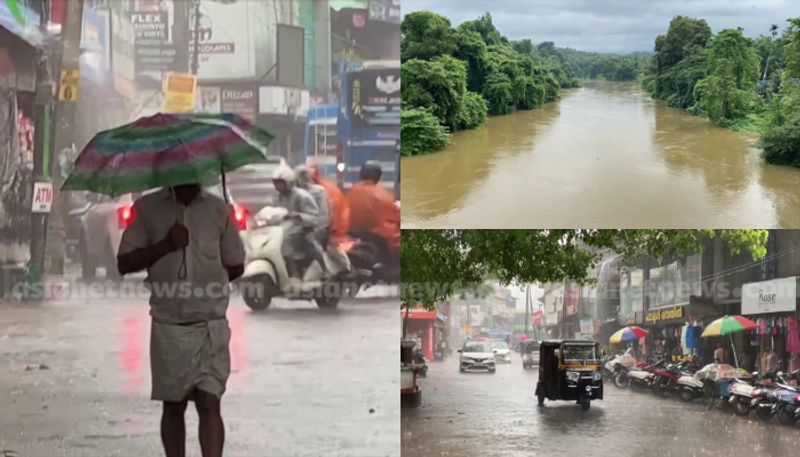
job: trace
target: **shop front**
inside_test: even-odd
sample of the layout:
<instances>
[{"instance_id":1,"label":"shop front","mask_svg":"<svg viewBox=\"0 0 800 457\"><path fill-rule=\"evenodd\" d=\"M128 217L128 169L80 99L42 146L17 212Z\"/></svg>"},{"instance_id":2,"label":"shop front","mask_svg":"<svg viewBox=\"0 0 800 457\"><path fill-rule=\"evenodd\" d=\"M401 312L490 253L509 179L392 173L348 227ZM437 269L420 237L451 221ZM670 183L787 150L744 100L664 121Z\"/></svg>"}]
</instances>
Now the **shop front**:
<instances>
[{"instance_id":1,"label":"shop front","mask_svg":"<svg viewBox=\"0 0 800 457\"><path fill-rule=\"evenodd\" d=\"M670 307L651 309L645 313L643 326L648 330L645 347L646 352L649 357L662 357L683 356L682 338L683 328L686 323L687 318L686 311L686 306L670 306Z\"/></svg>"},{"instance_id":2,"label":"shop front","mask_svg":"<svg viewBox=\"0 0 800 457\"><path fill-rule=\"evenodd\" d=\"M777 369L791 372L800 369L800 331L797 320L797 305L798 277L795 276L745 284L742 289L741 314L754 321L759 325L756 329L745 332L742 343L745 356L741 360L744 368L753 371L757 370L763 373Z\"/></svg>"},{"instance_id":3,"label":"shop front","mask_svg":"<svg viewBox=\"0 0 800 457\"><path fill-rule=\"evenodd\" d=\"M25 5L18 5L19 12L26 17L25 26L15 19L5 2L0 2L0 296L7 292L6 286L16 281L26 267L30 258L31 208L33 183L34 117L35 65L38 47L42 42L42 36L37 27L40 22L39 15Z\"/></svg>"},{"instance_id":4,"label":"shop front","mask_svg":"<svg viewBox=\"0 0 800 457\"><path fill-rule=\"evenodd\" d=\"M423 354L429 361L434 359L435 346L445 339L445 325L446 317L442 314L436 311L429 311L425 309L409 309L407 315L406 340L414 340L421 346ZM401 310L401 317L406 318L406 310Z\"/></svg>"}]
</instances>

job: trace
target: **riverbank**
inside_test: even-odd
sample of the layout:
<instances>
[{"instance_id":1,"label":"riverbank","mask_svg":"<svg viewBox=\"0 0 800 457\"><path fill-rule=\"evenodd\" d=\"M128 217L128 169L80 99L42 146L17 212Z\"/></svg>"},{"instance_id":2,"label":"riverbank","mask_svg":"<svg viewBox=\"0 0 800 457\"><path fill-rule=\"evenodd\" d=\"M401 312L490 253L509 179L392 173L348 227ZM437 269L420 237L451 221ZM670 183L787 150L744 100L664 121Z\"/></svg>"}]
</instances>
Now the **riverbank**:
<instances>
[{"instance_id":1,"label":"riverbank","mask_svg":"<svg viewBox=\"0 0 800 457\"><path fill-rule=\"evenodd\" d=\"M574 226L641 228L656 226L668 228L703 228L718 226L745 228L764 226L800 227L800 169L765 164L754 133L742 133L713 125L710 121L654 100L635 83L585 81L582 88L563 91L561 101L536 109L488 119L485 128L452 134L452 144L433 155L401 158L404 200L403 228L504 228Z\"/></svg>"}]
</instances>

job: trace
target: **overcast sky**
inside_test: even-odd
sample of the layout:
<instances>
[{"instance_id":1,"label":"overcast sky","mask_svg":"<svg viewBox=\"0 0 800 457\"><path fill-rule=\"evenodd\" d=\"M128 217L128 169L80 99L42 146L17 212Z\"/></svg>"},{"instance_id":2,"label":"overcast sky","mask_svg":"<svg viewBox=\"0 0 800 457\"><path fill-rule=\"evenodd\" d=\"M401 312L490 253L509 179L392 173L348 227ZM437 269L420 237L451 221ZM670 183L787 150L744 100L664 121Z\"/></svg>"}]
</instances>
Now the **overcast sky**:
<instances>
[{"instance_id":1,"label":"overcast sky","mask_svg":"<svg viewBox=\"0 0 800 457\"><path fill-rule=\"evenodd\" d=\"M655 36L665 33L672 17L682 15L706 19L714 32L727 28L742 27L746 35L753 37L767 33L771 24L778 24L782 31L788 24L785 19L800 16L800 0L401 0L403 14L420 10L433 11L449 18L454 26L468 20L476 19L485 12L490 12L499 31L510 39L529 38L535 42L552 41L559 47L569 47L586 51L625 53L635 51L653 51Z\"/></svg>"}]
</instances>

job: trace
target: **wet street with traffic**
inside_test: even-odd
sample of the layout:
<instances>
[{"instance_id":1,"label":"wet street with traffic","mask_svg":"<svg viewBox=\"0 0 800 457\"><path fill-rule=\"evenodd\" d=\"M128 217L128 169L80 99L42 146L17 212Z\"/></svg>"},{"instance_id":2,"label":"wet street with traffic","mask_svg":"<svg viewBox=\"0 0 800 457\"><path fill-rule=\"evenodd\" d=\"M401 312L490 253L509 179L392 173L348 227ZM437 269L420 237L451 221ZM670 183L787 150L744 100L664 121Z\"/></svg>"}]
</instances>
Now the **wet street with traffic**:
<instances>
[{"instance_id":1,"label":"wet street with traffic","mask_svg":"<svg viewBox=\"0 0 800 457\"><path fill-rule=\"evenodd\" d=\"M544 456L548 457L663 456L699 457L736 456L786 456L795 454L800 437L800 425L792 428L775 423L761 423L755 417L741 418L723 409L708 410L700 400L689 405L676 398L657 399L650 393L638 393L617 389L609 381L605 386L605 400L592 402L590 410L584 413L573 401L546 401L544 407L538 407L534 392L538 373L537 369L524 370L518 353L512 353L512 364L498 364L495 375L485 372L459 373L457 354L442 362L430 363L427 377L421 380L422 405L415 409L402 409L402 457L431 457L436 456L483 457Z\"/></svg>"},{"instance_id":2,"label":"wet street with traffic","mask_svg":"<svg viewBox=\"0 0 800 457\"><path fill-rule=\"evenodd\" d=\"M387 291L375 291L371 297L342 302L336 311L321 311L311 302L278 300L267 312L252 313L238 296L233 298L227 314L233 335L230 343L232 371L221 406L226 428L225 456L398 456L400 438L397 363L399 356L397 312L399 302ZM0 304L0 451L14 451L16 456L163 456L159 433L161 404L150 400L149 340L150 324L146 299L96 298L67 298L38 304ZM187 456L199 456L196 413L191 404L187 410Z\"/></svg>"}]
</instances>

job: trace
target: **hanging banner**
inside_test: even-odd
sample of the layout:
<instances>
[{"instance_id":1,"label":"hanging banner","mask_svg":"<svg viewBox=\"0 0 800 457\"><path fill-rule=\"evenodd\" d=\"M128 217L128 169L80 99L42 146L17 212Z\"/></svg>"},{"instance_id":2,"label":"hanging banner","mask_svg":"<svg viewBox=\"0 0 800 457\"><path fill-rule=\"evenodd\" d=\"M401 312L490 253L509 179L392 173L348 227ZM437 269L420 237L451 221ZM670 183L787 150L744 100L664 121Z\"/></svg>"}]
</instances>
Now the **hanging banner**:
<instances>
[{"instance_id":1,"label":"hanging banner","mask_svg":"<svg viewBox=\"0 0 800 457\"><path fill-rule=\"evenodd\" d=\"M169 73L166 75L164 95L164 111L170 113L180 113L193 111L195 106L195 95L197 80L196 75L177 73Z\"/></svg>"}]
</instances>

